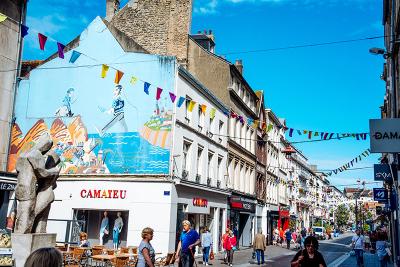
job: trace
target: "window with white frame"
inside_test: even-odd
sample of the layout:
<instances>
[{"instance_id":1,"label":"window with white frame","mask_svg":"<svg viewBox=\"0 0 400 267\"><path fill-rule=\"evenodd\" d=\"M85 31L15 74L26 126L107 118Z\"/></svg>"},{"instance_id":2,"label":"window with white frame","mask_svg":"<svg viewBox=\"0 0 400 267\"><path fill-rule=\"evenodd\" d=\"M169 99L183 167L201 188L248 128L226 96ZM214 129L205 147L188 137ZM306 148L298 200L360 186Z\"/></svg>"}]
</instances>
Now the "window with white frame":
<instances>
[{"instance_id":1,"label":"window with white frame","mask_svg":"<svg viewBox=\"0 0 400 267\"><path fill-rule=\"evenodd\" d=\"M190 122L191 118L192 112L189 111L189 107L191 100L191 98L190 97L186 95L185 104L185 116L186 122Z\"/></svg>"},{"instance_id":2,"label":"window with white frame","mask_svg":"<svg viewBox=\"0 0 400 267\"><path fill-rule=\"evenodd\" d=\"M203 112L202 111L201 105L199 103L198 108L198 121L199 131L201 131L203 129L204 125L204 118L205 116Z\"/></svg>"},{"instance_id":3,"label":"window with white frame","mask_svg":"<svg viewBox=\"0 0 400 267\"><path fill-rule=\"evenodd\" d=\"M217 170L217 175L218 181L220 181L221 182L223 177L222 168L222 163L223 157L222 155L218 155Z\"/></svg>"},{"instance_id":4,"label":"window with white frame","mask_svg":"<svg viewBox=\"0 0 400 267\"><path fill-rule=\"evenodd\" d=\"M212 179L214 177L213 168L213 160L214 152L210 151L208 153L208 158L207 169L208 175L207 177Z\"/></svg>"},{"instance_id":5,"label":"window with white frame","mask_svg":"<svg viewBox=\"0 0 400 267\"><path fill-rule=\"evenodd\" d=\"M189 162L190 156L189 156L191 144L189 141L184 140L183 145L183 151L182 156L183 154L182 163L182 170L184 171L188 171L189 167Z\"/></svg>"},{"instance_id":6,"label":"window with white frame","mask_svg":"<svg viewBox=\"0 0 400 267\"><path fill-rule=\"evenodd\" d=\"M204 149L203 147L199 145L198 147L197 156L197 175L201 175L202 171L202 159L203 149Z\"/></svg>"}]
</instances>

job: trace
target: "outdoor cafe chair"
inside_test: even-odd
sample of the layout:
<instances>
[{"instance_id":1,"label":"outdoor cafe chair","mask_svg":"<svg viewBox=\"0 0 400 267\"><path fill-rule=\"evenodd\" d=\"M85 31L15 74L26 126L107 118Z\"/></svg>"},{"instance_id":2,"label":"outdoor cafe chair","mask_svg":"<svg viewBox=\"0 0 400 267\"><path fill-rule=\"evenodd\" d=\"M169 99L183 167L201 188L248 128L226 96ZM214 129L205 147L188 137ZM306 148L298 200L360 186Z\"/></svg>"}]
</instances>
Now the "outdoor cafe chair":
<instances>
[{"instance_id":1,"label":"outdoor cafe chair","mask_svg":"<svg viewBox=\"0 0 400 267\"><path fill-rule=\"evenodd\" d=\"M175 253L168 253L167 256L163 257L161 257L157 258L155 262L155 266L169 266L175 262Z\"/></svg>"}]
</instances>

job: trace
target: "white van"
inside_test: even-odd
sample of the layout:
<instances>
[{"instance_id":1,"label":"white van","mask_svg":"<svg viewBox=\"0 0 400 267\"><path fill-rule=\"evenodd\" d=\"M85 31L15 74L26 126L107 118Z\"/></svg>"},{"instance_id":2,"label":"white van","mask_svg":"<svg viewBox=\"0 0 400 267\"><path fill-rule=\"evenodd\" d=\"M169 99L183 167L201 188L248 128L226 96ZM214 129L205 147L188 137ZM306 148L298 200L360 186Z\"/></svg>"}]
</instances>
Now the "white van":
<instances>
[{"instance_id":1,"label":"white van","mask_svg":"<svg viewBox=\"0 0 400 267\"><path fill-rule=\"evenodd\" d=\"M313 233L314 233L316 238L319 239L325 240L326 238L326 232L324 227L322 227L314 226L313 228L312 226Z\"/></svg>"}]
</instances>

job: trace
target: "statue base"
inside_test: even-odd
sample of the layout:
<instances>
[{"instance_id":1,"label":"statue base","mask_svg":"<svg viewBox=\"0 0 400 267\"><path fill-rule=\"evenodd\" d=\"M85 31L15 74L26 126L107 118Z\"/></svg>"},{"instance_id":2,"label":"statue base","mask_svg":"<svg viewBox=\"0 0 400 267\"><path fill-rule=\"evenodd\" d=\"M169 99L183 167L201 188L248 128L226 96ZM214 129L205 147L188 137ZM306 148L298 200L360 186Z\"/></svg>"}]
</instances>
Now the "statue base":
<instances>
[{"instance_id":1,"label":"statue base","mask_svg":"<svg viewBox=\"0 0 400 267\"><path fill-rule=\"evenodd\" d=\"M56 247L56 233L38 233L26 234L12 233L11 237L13 253L13 258L15 262L15 267L23 267L28 256L34 251L40 248L47 247Z\"/></svg>"}]
</instances>

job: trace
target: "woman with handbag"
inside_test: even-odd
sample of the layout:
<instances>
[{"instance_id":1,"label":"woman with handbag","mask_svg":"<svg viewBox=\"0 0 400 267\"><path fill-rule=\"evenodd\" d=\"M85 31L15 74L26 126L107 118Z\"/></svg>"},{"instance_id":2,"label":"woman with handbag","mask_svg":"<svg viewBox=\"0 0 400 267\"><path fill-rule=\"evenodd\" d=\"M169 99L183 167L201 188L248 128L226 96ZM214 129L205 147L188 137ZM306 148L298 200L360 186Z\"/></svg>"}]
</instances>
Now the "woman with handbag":
<instances>
[{"instance_id":1,"label":"woman with handbag","mask_svg":"<svg viewBox=\"0 0 400 267\"><path fill-rule=\"evenodd\" d=\"M204 227L203 232L201 236L201 244L203 252L203 264L207 266L208 266L208 262L210 253L210 248L212 245L212 238L211 234L208 230L207 227Z\"/></svg>"},{"instance_id":2,"label":"woman with handbag","mask_svg":"<svg viewBox=\"0 0 400 267\"><path fill-rule=\"evenodd\" d=\"M229 236L225 239L225 243L224 246L226 250L227 254L227 259L229 267L230 266L232 266L233 260L233 255L235 250L237 250L236 244L237 242L236 238L231 230L230 229Z\"/></svg>"},{"instance_id":3,"label":"woman with handbag","mask_svg":"<svg viewBox=\"0 0 400 267\"><path fill-rule=\"evenodd\" d=\"M376 251L379 258L380 263L380 267L387 267L387 264L390 259L391 254L390 251L389 244L386 240L386 236L384 233L380 232L378 232L376 244Z\"/></svg>"}]
</instances>

